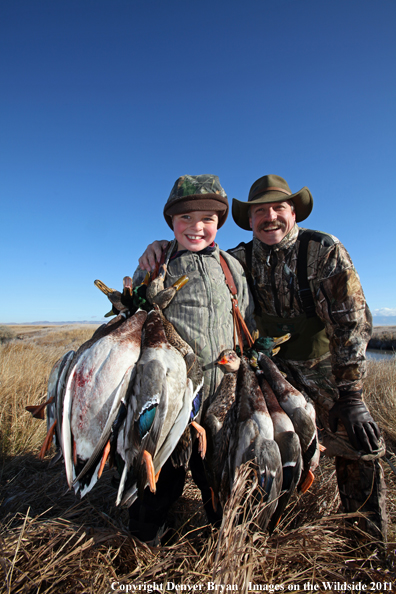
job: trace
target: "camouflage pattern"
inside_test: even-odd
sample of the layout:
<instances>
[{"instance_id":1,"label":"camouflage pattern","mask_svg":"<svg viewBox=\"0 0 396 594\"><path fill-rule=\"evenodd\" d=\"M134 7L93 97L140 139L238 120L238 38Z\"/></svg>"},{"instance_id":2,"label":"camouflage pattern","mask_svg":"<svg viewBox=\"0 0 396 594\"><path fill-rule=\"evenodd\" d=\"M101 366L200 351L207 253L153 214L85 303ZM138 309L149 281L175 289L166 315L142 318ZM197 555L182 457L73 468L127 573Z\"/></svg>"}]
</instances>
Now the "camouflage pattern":
<instances>
[{"instance_id":1,"label":"camouflage pattern","mask_svg":"<svg viewBox=\"0 0 396 594\"><path fill-rule=\"evenodd\" d=\"M186 251L169 262L164 287L170 286L185 273L190 280L176 295L170 304L163 312L166 318L172 323L179 334L192 348L205 368L204 373L204 400L214 393L224 374L215 363L221 351L227 348L233 348L233 339L234 333L231 298L220 263L219 256L220 250L216 244L216 249L208 255ZM254 331L255 325L253 314L254 306L243 269L237 261L225 252L221 251L231 271L238 293L238 304L250 331ZM138 268L133 279L134 285L142 281L145 273Z\"/></svg>"},{"instance_id":2,"label":"camouflage pattern","mask_svg":"<svg viewBox=\"0 0 396 594\"><path fill-rule=\"evenodd\" d=\"M218 176L206 174L195 176L185 175L178 178L173 187L167 202L167 205L175 200L188 196L193 195L217 194L225 198L226 194L220 183Z\"/></svg>"},{"instance_id":3,"label":"camouflage pattern","mask_svg":"<svg viewBox=\"0 0 396 594\"><path fill-rule=\"evenodd\" d=\"M323 234L329 241L322 242L310 241L308 248L308 278L315 303L316 316L324 323L329 343L329 352L315 359L300 361L282 359L282 349L275 359L278 366L287 375L287 379L309 399L314 402L320 432L326 456L335 456L337 478L341 500L345 512L361 512L369 514L367 518L361 517L358 523L363 530L384 541L387 537L386 490L381 464L377 458L385 454L385 445L382 439L378 451L370 455L354 449L350 443L345 429L340 422L335 434L330 431L328 413L339 396L339 390L360 391L363 386L362 381L366 371L365 351L372 332L372 322L358 275L344 246L334 237ZM304 312L298 293L298 283L296 269L299 246L298 233L299 229L296 224L278 245L268 246L253 238L252 273L256 290L256 297L262 310L272 316L291 318L301 316ZM229 251L246 267L246 248L242 245Z\"/></svg>"},{"instance_id":4,"label":"camouflage pattern","mask_svg":"<svg viewBox=\"0 0 396 594\"><path fill-rule=\"evenodd\" d=\"M218 214L218 229L223 225L227 218L229 208L227 196L217 176L205 174L205 175L192 176L188 175L182 176L175 182L169 197L164 207L163 215L170 228L173 229L172 218L173 215L196 211L214 210Z\"/></svg>"},{"instance_id":5,"label":"camouflage pattern","mask_svg":"<svg viewBox=\"0 0 396 594\"><path fill-rule=\"evenodd\" d=\"M327 246L315 241L310 242L308 248L308 278L312 294L315 299L316 314L325 325L326 333L330 342L331 364L335 383L338 388L360 390L366 369L365 352L372 330L371 315L368 309L358 275L347 251L337 238L326 235L329 239ZM299 246L298 233L299 229L296 224L279 244L271 246L265 245L256 238L253 239L252 272L259 304L263 311L270 315L288 318L300 316L304 311L298 293L298 283L296 269ZM244 246L239 246L229 252L246 266L246 258Z\"/></svg>"},{"instance_id":6,"label":"camouflage pattern","mask_svg":"<svg viewBox=\"0 0 396 594\"><path fill-rule=\"evenodd\" d=\"M306 398L314 402L322 445L326 447L324 454L328 457L335 457L337 479L342 507L346 513L360 512L367 514L367 518L361 517L351 519L364 531L381 540L386 541L387 535L386 489L383 472L380 461L376 458L385 455L386 447L382 437L380 443L380 449L374 454L368 454L364 452L355 450L350 443L345 429L340 422L336 433L332 433L329 426L328 414L339 394L332 374L330 353L318 359L304 362L290 361L275 356L276 365L287 375L288 380L303 393Z\"/></svg>"},{"instance_id":7,"label":"camouflage pattern","mask_svg":"<svg viewBox=\"0 0 396 594\"><path fill-rule=\"evenodd\" d=\"M370 534L376 539L386 542L387 538L388 522L386 507L386 488L383 469L379 460L367 461L354 461L336 456L336 468L337 480L343 509L346 513L361 512L367 516L353 519L361 530Z\"/></svg>"},{"instance_id":8,"label":"camouflage pattern","mask_svg":"<svg viewBox=\"0 0 396 594\"><path fill-rule=\"evenodd\" d=\"M287 361L279 356L275 358L277 365L287 376L288 380L303 393L306 398L315 404L318 426L320 427L322 444L326 447L325 455L329 457L340 456L353 460L372 460L385 454L385 443L381 437L380 449L373 454L368 454L362 451L358 451L353 448L349 441L347 433L342 423L338 423L337 433L333 433L329 426L329 412L335 402L339 397L339 392L336 386L332 372L330 354L314 360L304 361Z\"/></svg>"}]
</instances>

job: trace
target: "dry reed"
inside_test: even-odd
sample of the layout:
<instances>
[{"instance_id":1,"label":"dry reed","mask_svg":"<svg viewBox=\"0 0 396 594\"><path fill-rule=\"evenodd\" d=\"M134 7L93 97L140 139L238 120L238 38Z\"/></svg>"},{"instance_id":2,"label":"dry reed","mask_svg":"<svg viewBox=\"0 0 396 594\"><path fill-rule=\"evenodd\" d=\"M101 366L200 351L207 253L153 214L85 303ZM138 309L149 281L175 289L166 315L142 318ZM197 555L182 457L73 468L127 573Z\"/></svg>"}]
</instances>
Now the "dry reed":
<instances>
[{"instance_id":1,"label":"dry reed","mask_svg":"<svg viewBox=\"0 0 396 594\"><path fill-rule=\"evenodd\" d=\"M396 358L386 361L368 361L368 372L365 384L364 395L373 416L383 432L388 439L388 449L396 444Z\"/></svg>"},{"instance_id":2,"label":"dry reed","mask_svg":"<svg viewBox=\"0 0 396 594\"><path fill-rule=\"evenodd\" d=\"M255 509L249 510L249 490L254 488L254 478L246 479L246 469L241 469L233 496L226 508L220 531L205 525L205 518L197 489L189 478L184 493L171 511L179 531L170 546L152 548L130 537L126 529L128 518L127 510L114 507L116 472L107 469L101 480L83 500L79 500L67 488L62 462L52 466L38 461L37 453L45 434L45 423L32 419L24 410L25 405L45 400L48 374L54 361L70 348L75 349L92 334L92 328L74 329L69 327L44 332L0 346L2 481L0 489L1 512L1 563L3 582L0 591L10 593L101 593L125 591L127 585L157 584L160 592L164 591L159 585L168 583L201 586L206 592L208 583L235 585L241 593L260 585L272 592L276 586L303 588L307 582L318 586L317 591L323 591L322 582L363 583L369 587L371 581L385 583L395 581L396 477L388 465L383 462L388 488L388 506L390 518L390 540L387 555L369 538L356 539L356 529L347 529L342 515L338 514L339 501L333 462L323 458L311 490L303 496L295 495L274 535L270 536L256 529ZM394 363L370 363L366 387L366 400L385 434L390 452L396 445L396 420L389 413L396 405ZM396 456L389 452L391 461L396 465Z\"/></svg>"}]
</instances>

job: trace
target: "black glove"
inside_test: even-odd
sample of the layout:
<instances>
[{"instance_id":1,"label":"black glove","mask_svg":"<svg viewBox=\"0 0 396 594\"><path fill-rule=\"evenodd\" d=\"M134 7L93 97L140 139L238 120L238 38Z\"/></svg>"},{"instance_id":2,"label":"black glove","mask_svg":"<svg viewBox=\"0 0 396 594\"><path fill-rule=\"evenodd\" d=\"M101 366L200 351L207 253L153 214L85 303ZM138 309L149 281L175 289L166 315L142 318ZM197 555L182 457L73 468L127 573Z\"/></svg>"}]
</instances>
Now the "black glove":
<instances>
[{"instance_id":1,"label":"black glove","mask_svg":"<svg viewBox=\"0 0 396 594\"><path fill-rule=\"evenodd\" d=\"M338 421L341 421L347 432L350 442L355 449L369 453L379 449L380 432L378 427L361 398L361 392L346 392L339 398L329 412L329 425L332 432L335 433L338 425Z\"/></svg>"}]
</instances>

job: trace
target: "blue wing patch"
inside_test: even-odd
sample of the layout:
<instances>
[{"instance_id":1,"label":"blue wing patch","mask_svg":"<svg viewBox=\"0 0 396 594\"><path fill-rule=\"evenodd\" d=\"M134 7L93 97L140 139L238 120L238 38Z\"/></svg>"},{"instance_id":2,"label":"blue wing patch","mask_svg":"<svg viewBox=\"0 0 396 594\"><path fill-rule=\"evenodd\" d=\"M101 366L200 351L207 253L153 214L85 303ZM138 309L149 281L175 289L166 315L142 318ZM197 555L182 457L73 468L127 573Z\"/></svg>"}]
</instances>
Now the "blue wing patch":
<instances>
[{"instance_id":1,"label":"blue wing patch","mask_svg":"<svg viewBox=\"0 0 396 594\"><path fill-rule=\"evenodd\" d=\"M137 424L140 440L142 440L145 436L149 432L154 420L158 404L157 403L153 404L150 404L147 409L144 410L138 419Z\"/></svg>"},{"instance_id":2,"label":"blue wing patch","mask_svg":"<svg viewBox=\"0 0 396 594\"><path fill-rule=\"evenodd\" d=\"M193 400L192 403L192 408L190 414L190 422L194 420L196 418L200 411L202 403L203 389L201 389L196 395Z\"/></svg>"}]
</instances>

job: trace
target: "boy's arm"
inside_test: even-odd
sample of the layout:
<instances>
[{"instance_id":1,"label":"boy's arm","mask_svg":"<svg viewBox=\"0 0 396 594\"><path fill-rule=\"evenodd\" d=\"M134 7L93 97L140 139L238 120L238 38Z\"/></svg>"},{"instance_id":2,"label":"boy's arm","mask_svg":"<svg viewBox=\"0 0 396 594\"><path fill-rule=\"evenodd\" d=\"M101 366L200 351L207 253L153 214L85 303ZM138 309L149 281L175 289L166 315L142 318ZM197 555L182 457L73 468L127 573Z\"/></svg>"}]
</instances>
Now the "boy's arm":
<instances>
[{"instance_id":1,"label":"boy's arm","mask_svg":"<svg viewBox=\"0 0 396 594\"><path fill-rule=\"evenodd\" d=\"M139 265L141 270L146 270L148 273L155 269L156 263L160 262L163 250L166 249L169 243L167 240L157 240L152 243L148 245L145 251L139 259Z\"/></svg>"}]
</instances>

